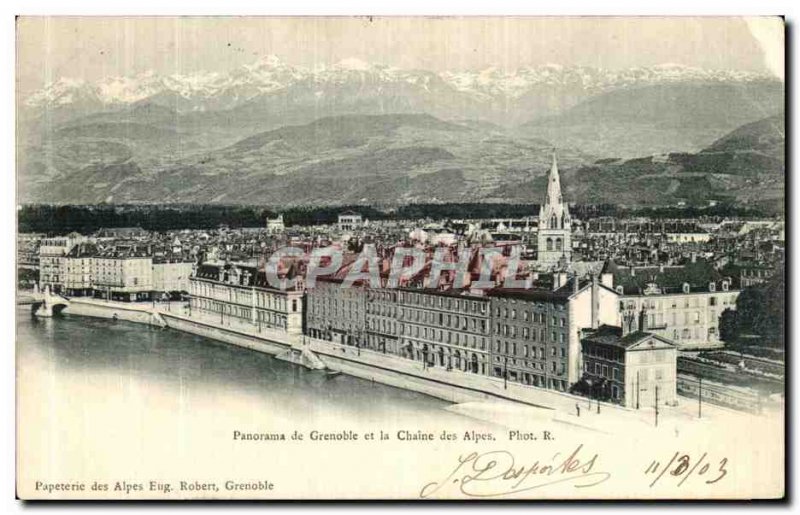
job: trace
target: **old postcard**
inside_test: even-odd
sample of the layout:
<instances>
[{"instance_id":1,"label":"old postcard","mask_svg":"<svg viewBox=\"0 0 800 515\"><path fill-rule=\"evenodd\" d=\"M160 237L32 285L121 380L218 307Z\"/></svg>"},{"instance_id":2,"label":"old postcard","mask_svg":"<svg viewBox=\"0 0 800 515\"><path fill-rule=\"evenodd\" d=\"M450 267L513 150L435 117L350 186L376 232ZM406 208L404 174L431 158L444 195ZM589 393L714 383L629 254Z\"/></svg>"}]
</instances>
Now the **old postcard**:
<instances>
[{"instance_id":1,"label":"old postcard","mask_svg":"<svg viewBox=\"0 0 800 515\"><path fill-rule=\"evenodd\" d=\"M779 499L785 496L785 146L784 19L775 17L31 17L17 18L16 118L17 250L16 274L17 496L29 500L243 499L538 500L561 499Z\"/></svg>"}]
</instances>

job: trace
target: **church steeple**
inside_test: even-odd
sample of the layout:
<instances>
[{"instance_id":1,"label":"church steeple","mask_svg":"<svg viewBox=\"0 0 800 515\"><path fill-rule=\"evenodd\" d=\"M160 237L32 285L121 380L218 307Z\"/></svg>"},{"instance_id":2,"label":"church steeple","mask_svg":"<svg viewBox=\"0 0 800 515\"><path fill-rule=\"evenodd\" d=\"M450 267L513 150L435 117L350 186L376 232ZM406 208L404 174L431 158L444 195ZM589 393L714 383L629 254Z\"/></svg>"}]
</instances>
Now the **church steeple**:
<instances>
[{"instance_id":1,"label":"church steeple","mask_svg":"<svg viewBox=\"0 0 800 515\"><path fill-rule=\"evenodd\" d=\"M553 149L551 169L548 174L546 195L543 203L540 207L538 237L538 261L544 266L557 266L562 262L569 262L571 258L571 220L568 207L563 201L556 153Z\"/></svg>"},{"instance_id":2,"label":"church steeple","mask_svg":"<svg viewBox=\"0 0 800 515\"><path fill-rule=\"evenodd\" d=\"M545 200L545 204L556 205L562 203L560 180L558 168L556 151L553 148L552 159L552 163L548 178L548 182L547 195Z\"/></svg>"},{"instance_id":3,"label":"church steeple","mask_svg":"<svg viewBox=\"0 0 800 515\"><path fill-rule=\"evenodd\" d=\"M560 180L556 153L554 148L552 156L552 164L548 176L547 191L543 206L540 209L540 227L546 227L552 229L562 229L569 228L570 219L568 209L562 199Z\"/></svg>"}]
</instances>

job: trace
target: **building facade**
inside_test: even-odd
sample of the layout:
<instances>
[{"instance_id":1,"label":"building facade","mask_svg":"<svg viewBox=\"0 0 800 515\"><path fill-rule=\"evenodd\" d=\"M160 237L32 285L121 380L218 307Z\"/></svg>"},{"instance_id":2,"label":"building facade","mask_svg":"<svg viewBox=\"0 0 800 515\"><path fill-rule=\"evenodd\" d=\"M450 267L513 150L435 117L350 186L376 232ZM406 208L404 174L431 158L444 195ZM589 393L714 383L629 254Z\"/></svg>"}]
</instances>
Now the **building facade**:
<instances>
[{"instance_id":1,"label":"building facade","mask_svg":"<svg viewBox=\"0 0 800 515\"><path fill-rule=\"evenodd\" d=\"M306 323L306 332L312 337L348 345L365 346L367 339L367 324L366 288L360 286L342 287L342 280L330 277L318 278L313 288L308 288L306 295L307 306Z\"/></svg>"},{"instance_id":2,"label":"building facade","mask_svg":"<svg viewBox=\"0 0 800 515\"><path fill-rule=\"evenodd\" d=\"M620 319L625 311L646 311L648 331L676 343L679 348L699 348L720 346L719 323L722 312L727 309L735 310L740 290L730 289L730 283L724 280L718 284L713 282L703 287L693 287L686 282L679 291L659 288L656 284L638 294L621 294L619 300L619 309Z\"/></svg>"},{"instance_id":3,"label":"building facade","mask_svg":"<svg viewBox=\"0 0 800 515\"><path fill-rule=\"evenodd\" d=\"M151 300L153 288L153 275L152 258L145 251L133 248L98 254L92 260L92 280L95 297L108 300L130 302Z\"/></svg>"},{"instance_id":4,"label":"building facade","mask_svg":"<svg viewBox=\"0 0 800 515\"><path fill-rule=\"evenodd\" d=\"M604 265L603 280L620 294L617 321L612 325L620 325L624 311L646 312L648 331L676 343L681 349L711 347L722 345L719 335L720 316L725 309L735 310L740 290L733 288L731 278L722 276L710 263L703 260L693 260L685 265L652 267L620 267L608 262Z\"/></svg>"},{"instance_id":5,"label":"building facade","mask_svg":"<svg viewBox=\"0 0 800 515\"><path fill-rule=\"evenodd\" d=\"M67 254L64 259L63 288L63 292L69 296L92 296L94 293L95 282L94 281L94 258L98 253L97 247L92 243L82 242L74 246Z\"/></svg>"},{"instance_id":6,"label":"building facade","mask_svg":"<svg viewBox=\"0 0 800 515\"><path fill-rule=\"evenodd\" d=\"M157 259L154 258L152 266L153 268L153 290L159 294L175 294L181 292L188 292L190 288L190 279L193 273L194 263L190 261L179 260Z\"/></svg>"},{"instance_id":7,"label":"building facade","mask_svg":"<svg viewBox=\"0 0 800 515\"><path fill-rule=\"evenodd\" d=\"M352 211L348 211L338 215L338 227L340 231L345 231L347 232L359 229L363 226L363 220L361 214Z\"/></svg>"},{"instance_id":8,"label":"building facade","mask_svg":"<svg viewBox=\"0 0 800 515\"><path fill-rule=\"evenodd\" d=\"M668 339L640 329L647 323L641 320L638 330L634 321L632 331L613 326L603 326L582 339L582 347L584 370L584 379L587 389L585 393L592 397L615 402L630 408L650 407L675 404L677 396L677 346ZM631 311L626 317L633 316Z\"/></svg>"},{"instance_id":9,"label":"building facade","mask_svg":"<svg viewBox=\"0 0 800 515\"><path fill-rule=\"evenodd\" d=\"M498 290L490 292L493 330L491 351L492 375L496 377L505 377L509 381L561 391L566 391L581 378L581 367L580 333L582 329L596 327L600 324L613 322L616 318L617 293L600 284L597 279L583 280L573 277L567 280L563 274L556 274L557 279L552 290L539 289L521 290Z\"/></svg>"},{"instance_id":10,"label":"building facade","mask_svg":"<svg viewBox=\"0 0 800 515\"><path fill-rule=\"evenodd\" d=\"M66 262L65 257L76 244L85 240L86 238L76 233L72 233L67 236L44 238L39 247L39 286L43 289L48 286L52 292L62 292L64 287L66 268Z\"/></svg>"},{"instance_id":11,"label":"building facade","mask_svg":"<svg viewBox=\"0 0 800 515\"><path fill-rule=\"evenodd\" d=\"M439 367L459 370L481 375L490 375L489 347L491 338L490 317L490 298L479 295L474 295L457 290L442 291L417 289L400 289L397 293L399 324L399 355L423 363L423 367Z\"/></svg>"},{"instance_id":12,"label":"building facade","mask_svg":"<svg viewBox=\"0 0 800 515\"><path fill-rule=\"evenodd\" d=\"M268 233L273 234L280 233L284 231L285 227L283 214L279 214L276 218L267 218L266 228Z\"/></svg>"},{"instance_id":13,"label":"building facade","mask_svg":"<svg viewBox=\"0 0 800 515\"><path fill-rule=\"evenodd\" d=\"M767 265L753 264L742 265L738 265L740 272L740 284L742 288L750 287L755 285L762 284L771 278L775 273L775 268Z\"/></svg>"},{"instance_id":14,"label":"building facade","mask_svg":"<svg viewBox=\"0 0 800 515\"><path fill-rule=\"evenodd\" d=\"M190 279L190 314L203 314L218 319L221 325L247 324L259 331L265 328L282 330L292 335L301 335L303 331L303 314L304 304L302 291L295 289L277 289L270 286L267 281L266 274L255 267L235 264L201 264Z\"/></svg>"},{"instance_id":15,"label":"building facade","mask_svg":"<svg viewBox=\"0 0 800 515\"><path fill-rule=\"evenodd\" d=\"M368 289L366 303L366 317L367 347L376 351L395 355L399 353L399 330L397 297L399 292L395 289Z\"/></svg>"}]
</instances>

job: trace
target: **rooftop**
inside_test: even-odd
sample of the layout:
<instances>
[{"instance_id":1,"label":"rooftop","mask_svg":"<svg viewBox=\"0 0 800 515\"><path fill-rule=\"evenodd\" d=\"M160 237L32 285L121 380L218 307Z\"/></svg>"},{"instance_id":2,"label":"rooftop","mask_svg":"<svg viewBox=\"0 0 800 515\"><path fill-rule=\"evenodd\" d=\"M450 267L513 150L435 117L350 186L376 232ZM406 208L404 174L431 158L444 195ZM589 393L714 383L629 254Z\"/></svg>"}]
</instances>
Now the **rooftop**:
<instances>
[{"instance_id":1,"label":"rooftop","mask_svg":"<svg viewBox=\"0 0 800 515\"><path fill-rule=\"evenodd\" d=\"M621 327L616 326L602 325L594 332L583 338L583 341L605 345L608 345L626 349L654 335L648 332L636 331L623 336Z\"/></svg>"}]
</instances>

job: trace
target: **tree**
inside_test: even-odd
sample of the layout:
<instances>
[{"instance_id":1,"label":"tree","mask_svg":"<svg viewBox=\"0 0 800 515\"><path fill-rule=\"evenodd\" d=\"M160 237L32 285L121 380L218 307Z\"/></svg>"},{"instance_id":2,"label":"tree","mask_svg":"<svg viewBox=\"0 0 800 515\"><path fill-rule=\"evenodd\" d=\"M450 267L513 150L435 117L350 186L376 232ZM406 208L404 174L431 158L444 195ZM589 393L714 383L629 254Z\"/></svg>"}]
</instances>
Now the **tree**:
<instances>
[{"instance_id":1,"label":"tree","mask_svg":"<svg viewBox=\"0 0 800 515\"><path fill-rule=\"evenodd\" d=\"M760 345L783 348L785 344L784 338L785 302L785 279L784 270L782 266L776 270L774 275L765 283L746 288L741 292L736 302L737 308L735 314L726 309L722 314L720 321L720 337L727 342L735 342L743 336L758 336L755 340Z\"/></svg>"},{"instance_id":2,"label":"tree","mask_svg":"<svg viewBox=\"0 0 800 515\"><path fill-rule=\"evenodd\" d=\"M738 321L737 312L729 308L724 310L720 316L719 325L719 332L721 340L730 343L736 343L738 332Z\"/></svg>"},{"instance_id":3,"label":"tree","mask_svg":"<svg viewBox=\"0 0 800 515\"><path fill-rule=\"evenodd\" d=\"M766 315L764 308L766 301L766 291L762 284L761 285L745 288L740 294L736 302L737 310L737 331L739 335L743 334L759 334L759 330L764 324L763 319Z\"/></svg>"}]
</instances>

